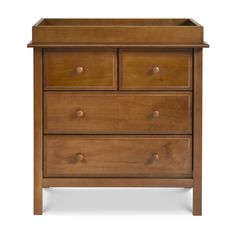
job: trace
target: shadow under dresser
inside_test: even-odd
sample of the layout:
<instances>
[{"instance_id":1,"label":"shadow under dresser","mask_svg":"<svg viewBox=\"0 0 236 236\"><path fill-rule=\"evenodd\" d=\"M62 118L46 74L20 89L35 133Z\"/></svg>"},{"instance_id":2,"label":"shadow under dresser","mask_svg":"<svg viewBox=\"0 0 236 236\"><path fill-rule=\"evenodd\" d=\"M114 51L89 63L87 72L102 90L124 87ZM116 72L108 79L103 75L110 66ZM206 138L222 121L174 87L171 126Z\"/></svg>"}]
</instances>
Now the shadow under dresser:
<instances>
[{"instance_id":1,"label":"shadow under dresser","mask_svg":"<svg viewBox=\"0 0 236 236\"><path fill-rule=\"evenodd\" d=\"M34 48L34 214L43 214L43 187L176 187L193 188L193 215L202 215L202 49L209 46L203 40L203 27L191 19L42 19L32 27L32 41L27 45Z\"/></svg>"}]
</instances>

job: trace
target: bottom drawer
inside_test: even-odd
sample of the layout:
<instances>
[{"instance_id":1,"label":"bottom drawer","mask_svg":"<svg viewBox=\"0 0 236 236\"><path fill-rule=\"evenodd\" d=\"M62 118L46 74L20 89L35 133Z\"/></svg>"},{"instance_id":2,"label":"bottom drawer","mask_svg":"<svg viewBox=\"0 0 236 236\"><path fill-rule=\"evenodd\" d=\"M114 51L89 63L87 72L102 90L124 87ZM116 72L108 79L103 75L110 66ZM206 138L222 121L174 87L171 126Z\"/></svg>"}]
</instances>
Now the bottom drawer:
<instances>
[{"instance_id":1,"label":"bottom drawer","mask_svg":"<svg viewBox=\"0 0 236 236\"><path fill-rule=\"evenodd\" d=\"M137 135L127 135L123 136L119 135L66 135L44 135L44 177L192 177L192 165L191 136L177 135L179 136Z\"/></svg>"}]
</instances>

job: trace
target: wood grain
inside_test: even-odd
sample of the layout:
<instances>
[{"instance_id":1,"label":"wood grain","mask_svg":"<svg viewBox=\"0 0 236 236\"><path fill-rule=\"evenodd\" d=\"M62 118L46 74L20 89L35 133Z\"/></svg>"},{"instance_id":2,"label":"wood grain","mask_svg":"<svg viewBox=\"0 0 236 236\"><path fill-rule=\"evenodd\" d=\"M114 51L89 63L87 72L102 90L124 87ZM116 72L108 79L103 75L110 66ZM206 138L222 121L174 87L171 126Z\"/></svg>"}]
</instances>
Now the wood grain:
<instances>
[{"instance_id":1,"label":"wood grain","mask_svg":"<svg viewBox=\"0 0 236 236\"><path fill-rule=\"evenodd\" d=\"M191 19L41 19L32 28L32 40L27 47L34 47L34 214L41 215L43 208L42 187L193 187L193 215L202 215L202 48L210 46L203 41L203 26ZM159 67L158 73L151 73L153 67Z\"/></svg>"},{"instance_id":2,"label":"wood grain","mask_svg":"<svg viewBox=\"0 0 236 236\"><path fill-rule=\"evenodd\" d=\"M150 25L157 26L187 26L191 25L202 26L197 23L197 22L192 19L182 18L174 19L168 18L150 19L152 18L147 19L143 18L143 19L139 18L135 19L126 18L120 19L103 19L99 18L95 19L88 18L90 19L82 18L84 19L74 18L47 18L45 19L41 19L40 22L40 26L47 26L45 25L54 26L73 26L71 25L78 26L78 25L89 26L93 25L100 26L152 26Z\"/></svg>"},{"instance_id":3,"label":"wood grain","mask_svg":"<svg viewBox=\"0 0 236 236\"><path fill-rule=\"evenodd\" d=\"M92 21L90 20L73 19L64 21L60 20L48 21L48 23L32 27L32 39L33 43L108 43L178 43L203 43L203 27L194 23L188 19L172 19L168 20L162 19L152 19L140 20L124 19L119 21L115 20L107 19Z\"/></svg>"},{"instance_id":4,"label":"wood grain","mask_svg":"<svg viewBox=\"0 0 236 236\"><path fill-rule=\"evenodd\" d=\"M175 50L163 49L150 49L123 49L119 51L119 59L120 89L123 90L190 90L192 86L192 50L190 49ZM152 69L156 67L160 68L158 73L154 73Z\"/></svg>"},{"instance_id":5,"label":"wood grain","mask_svg":"<svg viewBox=\"0 0 236 236\"><path fill-rule=\"evenodd\" d=\"M117 75L116 77L117 69L117 63L116 61L117 57L116 53L116 49L77 49L79 48L66 49L62 48L58 49L50 49L44 49L44 89L49 90L60 90L58 89L67 90L115 90L117 85ZM80 73L76 72L78 67L80 67L84 70Z\"/></svg>"},{"instance_id":6,"label":"wood grain","mask_svg":"<svg viewBox=\"0 0 236 236\"><path fill-rule=\"evenodd\" d=\"M58 178L44 178L43 181L44 187L181 187L190 188L193 186L193 182L192 178L184 178L178 179L180 178L60 178L56 177Z\"/></svg>"},{"instance_id":7,"label":"wood grain","mask_svg":"<svg viewBox=\"0 0 236 236\"><path fill-rule=\"evenodd\" d=\"M43 152L43 143L42 131L43 127L42 102L42 49L38 48L35 48L34 51L34 214L37 215L41 215L42 213L42 187L43 183L42 182L43 156L42 152Z\"/></svg>"},{"instance_id":8,"label":"wood grain","mask_svg":"<svg viewBox=\"0 0 236 236\"><path fill-rule=\"evenodd\" d=\"M61 92L44 92L44 133L49 134L125 134L191 134L192 130L192 105L190 92L168 93L139 93L135 92L117 93L93 93ZM83 111L83 117L77 117L77 111ZM158 111L160 116L156 117L153 116L153 111Z\"/></svg>"},{"instance_id":9,"label":"wood grain","mask_svg":"<svg viewBox=\"0 0 236 236\"><path fill-rule=\"evenodd\" d=\"M193 133L193 159L194 160L193 167L194 175L193 198L193 215L202 215L202 50L200 49L195 49L194 52L194 102L193 100L194 105L193 128L194 132Z\"/></svg>"},{"instance_id":10,"label":"wood grain","mask_svg":"<svg viewBox=\"0 0 236 236\"><path fill-rule=\"evenodd\" d=\"M98 43L55 43L57 42L49 43L33 43L32 41L27 44L27 47L31 47L52 48L56 48L60 47L67 48L101 48L99 47L106 48L140 48L138 49L147 48L166 48L164 49L171 48L178 49L185 48L189 49L190 48L208 48L209 46L206 42L198 43L147 43L106 43L102 42Z\"/></svg>"},{"instance_id":11,"label":"wood grain","mask_svg":"<svg viewBox=\"0 0 236 236\"><path fill-rule=\"evenodd\" d=\"M95 135L97 136L61 135L46 135L44 138L44 160L45 164L44 169L44 176L47 177L131 177L192 177L192 171L191 136L128 136L103 136ZM154 155L159 155L157 160ZM78 153L81 156L78 158Z\"/></svg>"}]
</instances>

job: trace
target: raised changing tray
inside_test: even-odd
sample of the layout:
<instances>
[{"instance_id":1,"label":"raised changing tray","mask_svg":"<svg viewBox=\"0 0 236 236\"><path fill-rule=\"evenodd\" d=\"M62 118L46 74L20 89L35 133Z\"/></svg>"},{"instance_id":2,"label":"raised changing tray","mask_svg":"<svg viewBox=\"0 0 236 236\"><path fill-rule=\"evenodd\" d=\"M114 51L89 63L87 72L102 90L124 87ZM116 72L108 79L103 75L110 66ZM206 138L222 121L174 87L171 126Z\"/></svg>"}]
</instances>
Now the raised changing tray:
<instances>
[{"instance_id":1,"label":"raised changing tray","mask_svg":"<svg viewBox=\"0 0 236 236\"><path fill-rule=\"evenodd\" d=\"M89 45L126 46L132 44L132 46L146 46L161 46L165 45L175 47L183 46L184 47L205 47L209 46L203 42L203 27L199 24L191 19L42 19L32 27L32 42L27 46L32 47L40 46L38 47L57 46L68 46L72 47L77 45L80 46L91 44Z\"/></svg>"}]
</instances>

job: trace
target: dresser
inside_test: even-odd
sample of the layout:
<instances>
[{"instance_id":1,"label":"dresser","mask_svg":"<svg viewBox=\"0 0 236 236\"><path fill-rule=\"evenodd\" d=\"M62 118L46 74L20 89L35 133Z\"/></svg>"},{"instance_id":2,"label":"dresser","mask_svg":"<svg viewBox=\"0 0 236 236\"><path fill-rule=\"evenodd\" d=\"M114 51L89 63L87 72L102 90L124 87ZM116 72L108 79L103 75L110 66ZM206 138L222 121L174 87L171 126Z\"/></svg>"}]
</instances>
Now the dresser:
<instances>
[{"instance_id":1,"label":"dresser","mask_svg":"<svg viewBox=\"0 0 236 236\"><path fill-rule=\"evenodd\" d=\"M38 215L43 213L43 188L54 187L168 187L193 188L193 215L202 215L202 49L209 46L203 40L203 27L191 19L42 19L32 27L32 40L27 46L34 48L34 214Z\"/></svg>"}]
</instances>

